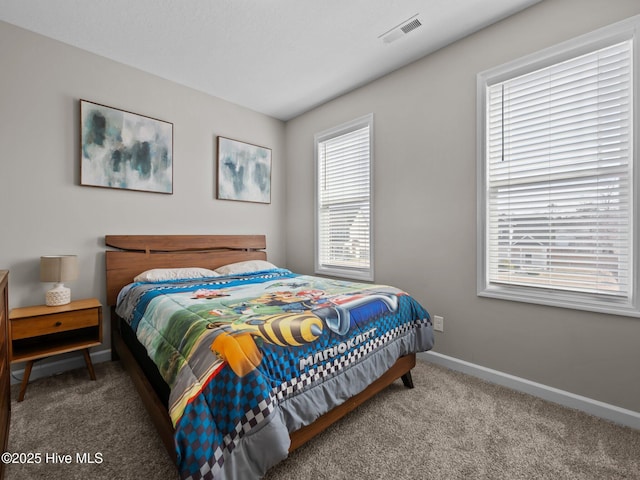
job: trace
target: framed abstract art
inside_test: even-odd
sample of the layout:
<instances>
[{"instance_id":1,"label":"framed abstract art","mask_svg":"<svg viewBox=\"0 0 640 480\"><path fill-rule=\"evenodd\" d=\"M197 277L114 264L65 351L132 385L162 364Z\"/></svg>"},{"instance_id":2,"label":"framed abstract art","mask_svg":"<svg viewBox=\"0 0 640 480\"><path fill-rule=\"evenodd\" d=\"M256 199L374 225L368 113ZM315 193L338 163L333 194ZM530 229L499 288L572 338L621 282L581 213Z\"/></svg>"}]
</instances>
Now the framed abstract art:
<instances>
[{"instance_id":1,"label":"framed abstract art","mask_svg":"<svg viewBox=\"0 0 640 480\"><path fill-rule=\"evenodd\" d=\"M168 122L80 99L81 139L81 158L80 181L81 185L93 186L169 194L173 194L173 124Z\"/></svg>"},{"instance_id":2,"label":"framed abstract art","mask_svg":"<svg viewBox=\"0 0 640 480\"><path fill-rule=\"evenodd\" d=\"M271 149L219 136L217 140L217 198L221 199L263 203L271 203Z\"/></svg>"}]
</instances>

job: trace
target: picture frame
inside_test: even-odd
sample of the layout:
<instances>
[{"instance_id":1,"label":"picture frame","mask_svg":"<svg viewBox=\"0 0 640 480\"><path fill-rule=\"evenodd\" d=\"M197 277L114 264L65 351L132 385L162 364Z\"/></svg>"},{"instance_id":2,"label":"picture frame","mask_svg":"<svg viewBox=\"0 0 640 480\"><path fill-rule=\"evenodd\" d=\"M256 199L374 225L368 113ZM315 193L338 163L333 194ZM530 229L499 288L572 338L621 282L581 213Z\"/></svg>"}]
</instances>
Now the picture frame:
<instances>
[{"instance_id":1,"label":"picture frame","mask_svg":"<svg viewBox=\"0 0 640 480\"><path fill-rule=\"evenodd\" d=\"M80 185L169 194L173 194L173 124L165 121L81 99L80 106Z\"/></svg>"},{"instance_id":2,"label":"picture frame","mask_svg":"<svg viewBox=\"0 0 640 480\"><path fill-rule=\"evenodd\" d=\"M218 136L217 141L217 199L262 203L271 203L271 175L272 151L268 148L224 137Z\"/></svg>"}]
</instances>

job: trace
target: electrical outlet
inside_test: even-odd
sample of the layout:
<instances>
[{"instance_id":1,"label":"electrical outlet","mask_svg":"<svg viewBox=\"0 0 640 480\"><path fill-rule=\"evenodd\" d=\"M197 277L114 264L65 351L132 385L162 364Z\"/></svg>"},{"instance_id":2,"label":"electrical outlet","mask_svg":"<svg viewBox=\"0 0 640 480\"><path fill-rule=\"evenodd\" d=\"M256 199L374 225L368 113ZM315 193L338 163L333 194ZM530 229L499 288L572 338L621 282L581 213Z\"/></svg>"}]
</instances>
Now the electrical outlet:
<instances>
[{"instance_id":1,"label":"electrical outlet","mask_svg":"<svg viewBox=\"0 0 640 480\"><path fill-rule=\"evenodd\" d=\"M442 316L434 315L433 318L433 329L436 331L443 332L444 330L444 319Z\"/></svg>"}]
</instances>

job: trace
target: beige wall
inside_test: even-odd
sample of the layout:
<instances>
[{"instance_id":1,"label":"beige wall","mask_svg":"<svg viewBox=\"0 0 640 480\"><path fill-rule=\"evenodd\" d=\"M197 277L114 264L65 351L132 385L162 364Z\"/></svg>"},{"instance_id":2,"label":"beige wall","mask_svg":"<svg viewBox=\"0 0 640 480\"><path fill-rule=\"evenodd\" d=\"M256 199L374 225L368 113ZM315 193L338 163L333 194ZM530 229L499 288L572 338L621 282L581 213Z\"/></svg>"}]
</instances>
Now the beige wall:
<instances>
[{"instance_id":1,"label":"beige wall","mask_svg":"<svg viewBox=\"0 0 640 480\"><path fill-rule=\"evenodd\" d=\"M266 233L269 258L278 264L285 264L284 203L284 126L282 122L109 60L0 22L0 229L0 268L10 269L10 308L43 303L46 287L39 283L39 257L46 254L73 253L79 255L80 279L70 284L73 299L96 297L105 302L104 234L195 234ZM81 98L165 120L174 123L174 193L169 195L79 186L79 102ZM215 200L215 144L217 134L272 148L273 168L271 205ZM109 347L108 322L103 350Z\"/></svg>"},{"instance_id":2,"label":"beige wall","mask_svg":"<svg viewBox=\"0 0 640 480\"><path fill-rule=\"evenodd\" d=\"M322 106L287 123L287 264L290 269L307 273L313 272L313 134L373 111L374 117L375 267L377 283L398 284L422 301L431 313L445 316L445 333L436 335L437 352L635 411L640 411L640 319L591 313L476 297L476 73L639 13L640 3L636 0L547 0L381 79Z\"/></svg>"}]
</instances>

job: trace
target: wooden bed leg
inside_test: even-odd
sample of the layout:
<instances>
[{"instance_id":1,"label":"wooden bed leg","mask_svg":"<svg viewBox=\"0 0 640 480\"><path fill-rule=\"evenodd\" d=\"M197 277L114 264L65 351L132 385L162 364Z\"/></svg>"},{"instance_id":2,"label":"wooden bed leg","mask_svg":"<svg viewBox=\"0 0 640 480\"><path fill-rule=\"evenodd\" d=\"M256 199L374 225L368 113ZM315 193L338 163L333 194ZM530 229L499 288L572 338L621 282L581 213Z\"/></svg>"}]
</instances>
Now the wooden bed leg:
<instances>
[{"instance_id":1,"label":"wooden bed leg","mask_svg":"<svg viewBox=\"0 0 640 480\"><path fill-rule=\"evenodd\" d=\"M411 373L409 370L408 372L401 376L402 381L405 387L411 389L415 388L414 387L413 381L412 378Z\"/></svg>"}]
</instances>

